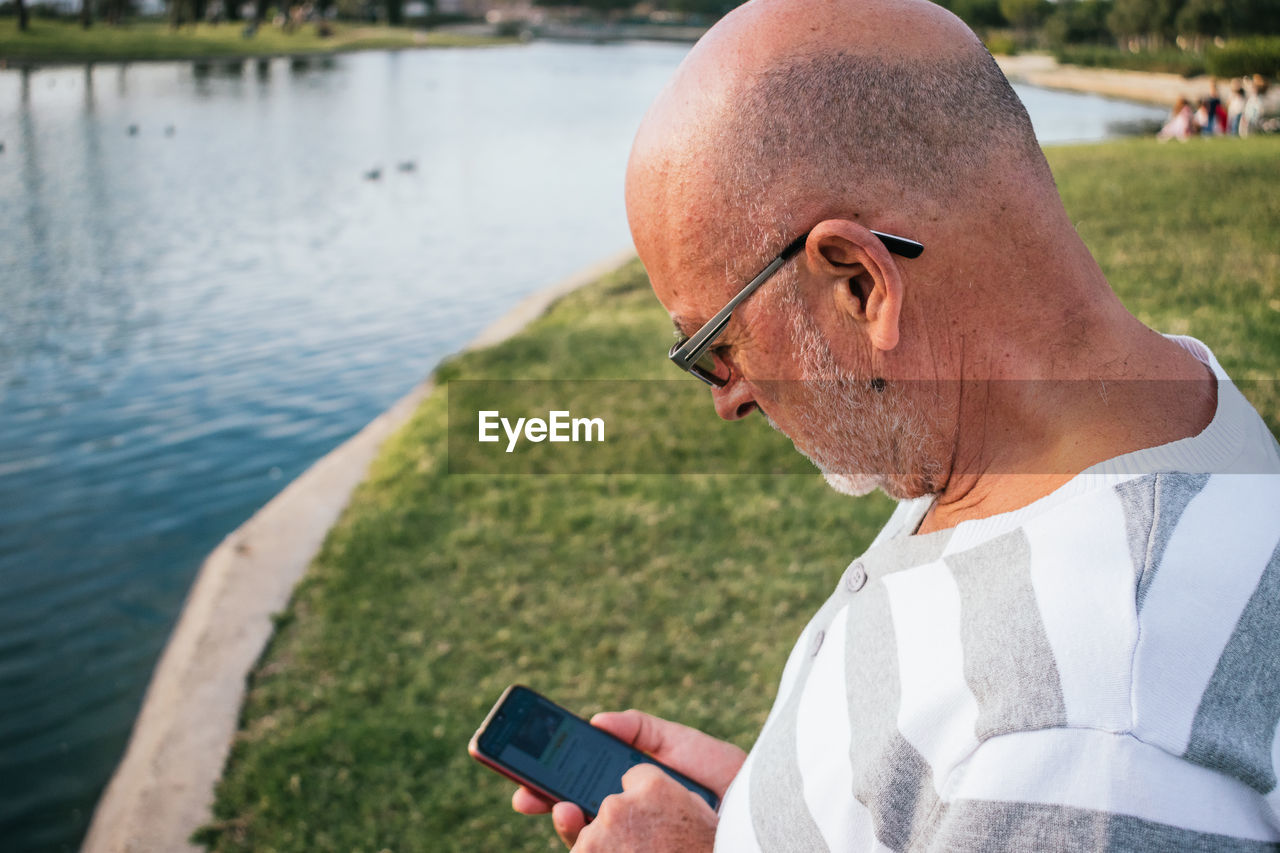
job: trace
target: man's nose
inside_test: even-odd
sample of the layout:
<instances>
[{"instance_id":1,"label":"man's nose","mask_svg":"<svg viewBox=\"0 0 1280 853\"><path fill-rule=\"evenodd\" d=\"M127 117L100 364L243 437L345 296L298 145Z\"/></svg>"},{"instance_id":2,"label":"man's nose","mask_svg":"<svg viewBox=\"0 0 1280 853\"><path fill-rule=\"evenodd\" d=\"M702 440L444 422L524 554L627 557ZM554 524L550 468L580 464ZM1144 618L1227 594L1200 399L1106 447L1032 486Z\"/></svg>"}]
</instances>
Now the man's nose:
<instances>
[{"instance_id":1,"label":"man's nose","mask_svg":"<svg viewBox=\"0 0 1280 853\"><path fill-rule=\"evenodd\" d=\"M713 389L713 400L718 415L723 419L730 421L738 420L744 418L757 408L756 404L748 384L735 375L726 386Z\"/></svg>"}]
</instances>

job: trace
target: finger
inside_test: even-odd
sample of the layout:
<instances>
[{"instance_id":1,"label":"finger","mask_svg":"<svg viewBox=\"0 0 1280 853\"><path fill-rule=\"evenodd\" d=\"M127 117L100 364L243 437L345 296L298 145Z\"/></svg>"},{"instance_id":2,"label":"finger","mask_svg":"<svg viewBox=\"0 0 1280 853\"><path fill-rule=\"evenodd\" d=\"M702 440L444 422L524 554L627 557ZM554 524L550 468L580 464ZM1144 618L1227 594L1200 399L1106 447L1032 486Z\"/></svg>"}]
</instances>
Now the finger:
<instances>
[{"instance_id":1,"label":"finger","mask_svg":"<svg viewBox=\"0 0 1280 853\"><path fill-rule=\"evenodd\" d=\"M513 793L512 804L514 810L522 814L531 815L545 814L551 811L553 803L530 789L522 786Z\"/></svg>"},{"instance_id":2,"label":"finger","mask_svg":"<svg viewBox=\"0 0 1280 853\"><path fill-rule=\"evenodd\" d=\"M577 805L567 802L558 802L551 810L553 826L561 839L567 847L573 847L585 824L585 816Z\"/></svg>"},{"instance_id":3,"label":"finger","mask_svg":"<svg viewBox=\"0 0 1280 853\"><path fill-rule=\"evenodd\" d=\"M597 714L591 718L591 724L613 735L646 753L653 754L659 752L664 745L664 738L662 733L664 721L645 713L633 709L621 712L605 712Z\"/></svg>"},{"instance_id":4,"label":"finger","mask_svg":"<svg viewBox=\"0 0 1280 853\"><path fill-rule=\"evenodd\" d=\"M648 786L660 786L668 784L684 789L682 785L656 765L647 763L642 763L634 766L625 772L621 780L624 792L642 791Z\"/></svg>"},{"instance_id":5,"label":"finger","mask_svg":"<svg viewBox=\"0 0 1280 853\"><path fill-rule=\"evenodd\" d=\"M737 746L717 739L698 730L635 710L621 712L608 712L595 715L590 721L593 725L612 734L688 777L707 786L721 796L738 773L747 755Z\"/></svg>"}]
</instances>

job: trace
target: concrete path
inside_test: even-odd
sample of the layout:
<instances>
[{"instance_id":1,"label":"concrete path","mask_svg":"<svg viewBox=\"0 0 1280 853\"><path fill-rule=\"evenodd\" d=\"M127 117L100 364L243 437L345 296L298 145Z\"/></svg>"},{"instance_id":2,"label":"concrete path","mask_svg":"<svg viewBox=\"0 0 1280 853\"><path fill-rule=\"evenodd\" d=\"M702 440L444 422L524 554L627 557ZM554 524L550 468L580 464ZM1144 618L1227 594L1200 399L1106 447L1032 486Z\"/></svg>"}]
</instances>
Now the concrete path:
<instances>
[{"instance_id":1,"label":"concrete path","mask_svg":"<svg viewBox=\"0 0 1280 853\"><path fill-rule=\"evenodd\" d=\"M123 759L98 804L82 850L86 853L179 853L204 850L188 842L191 833L211 820L214 790L235 737L248 675L274 631L270 615L286 608L295 585L308 567L386 438L401 428L433 388L429 379L304 473L225 540L209 556L200 569L180 617L155 670ZM530 296L483 332L466 349L490 346L516 334L559 297L598 278L635 256L630 250Z\"/></svg>"}]
</instances>

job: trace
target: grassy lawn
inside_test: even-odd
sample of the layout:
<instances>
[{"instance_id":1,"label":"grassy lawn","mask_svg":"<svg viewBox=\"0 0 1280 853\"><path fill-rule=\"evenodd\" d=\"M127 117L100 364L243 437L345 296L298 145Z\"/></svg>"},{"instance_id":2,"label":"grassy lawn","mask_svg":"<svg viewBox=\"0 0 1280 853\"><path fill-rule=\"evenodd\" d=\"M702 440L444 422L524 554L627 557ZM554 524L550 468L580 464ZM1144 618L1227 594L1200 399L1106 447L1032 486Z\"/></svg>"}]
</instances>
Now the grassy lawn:
<instances>
[{"instance_id":1,"label":"grassy lawn","mask_svg":"<svg viewBox=\"0 0 1280 853\"><path fill-rule=\"evenodd\" d=\"M134 22L116 28L100 23L85 31L75 22L31 19L28 32L19 33L15 17L0 20L0 61L8 64L107 61L201 59L306 54L367 49L466 46L500 43L496 39L478 38L449 33L422 32L396 27L334 24L332 37L320 38L313 23L289 33L268 24L246 39L242 34L244 23L201 24L173 30L162 22Z\"/></svg>"},{"instance_id":2,"label":"grassy lawn","mask_svg":"<svg viewBox=\"0 0 1280 853\"><path fill-rule=\"evenodd\" d=\"M448 393L433 394L402 433L390 441L301 586L252 678L241 730L219 791L216 819L199 837L219 851L527 851L560 849L547 821L517 817L509 808L510 785L468 759L465 742L499 691L513 680L528 683L584 714L607 708L642 707L748 746L767 712L786 652L805 622L892 508L885 498L843 499L796 463L790 444L758 419L731 425L719 423L696 380L661 381L674 373L663 358L671 329L636 263L569 297L516 338L498 347L453 359L438 374L453 388L477 379L594 379L592 399L650 411L653 430L675 434L657 453L682 446L709 471L734 471L736 458L753 474L662 474L642 459L601 457L592 464L628 474L479 474L449 456ZM1079 228L1128 304L1156 328L1186 332L1206 340L1244 383L1277 429L1280 410L1273 388L1280 371L1280 202L1273 188L1280 138L1162 146L1145 140L1051 151L1051 160Z\"/></svg>"}]
</instances>

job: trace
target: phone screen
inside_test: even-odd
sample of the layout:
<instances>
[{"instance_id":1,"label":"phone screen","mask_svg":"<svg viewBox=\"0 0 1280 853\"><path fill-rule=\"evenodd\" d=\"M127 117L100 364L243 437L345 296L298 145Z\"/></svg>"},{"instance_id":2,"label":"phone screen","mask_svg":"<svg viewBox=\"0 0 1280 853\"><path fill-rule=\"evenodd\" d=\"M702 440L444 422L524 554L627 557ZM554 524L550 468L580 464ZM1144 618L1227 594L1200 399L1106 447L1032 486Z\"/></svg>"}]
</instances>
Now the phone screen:
<instances>
[{"instance_id":1,"label":"phone screen","mask_svg":"<svg viewBox=\"0 0 1280 853\"><path fill-rule=\"evenodd\" d=\"M641 763L655 764L701 797L714 809L719 803L713 793L618 739L600 730L528 688L517 686L510 689L505 700L491 714L487 725L477 739L478 751L514 774L560 799L574 802L593 818L605 797L622 791L621 778L631 767Z\"/></svg>"}]
</instances>

